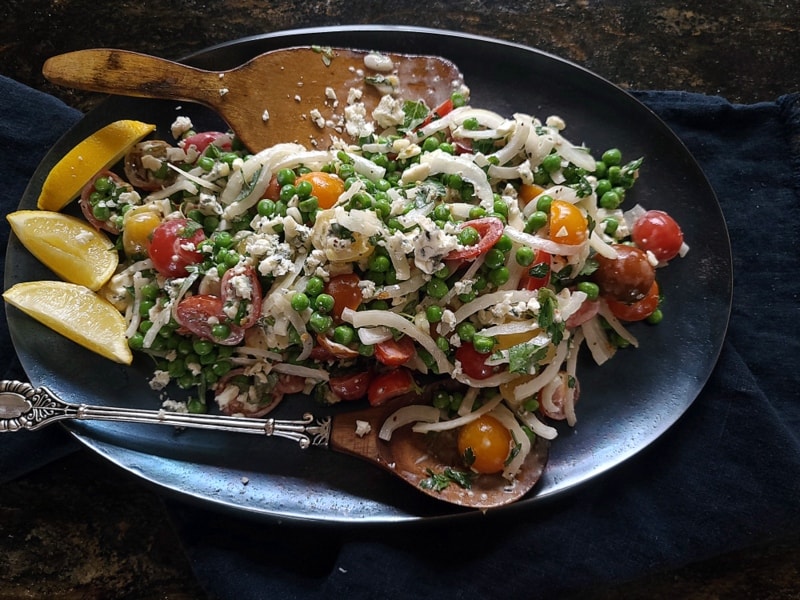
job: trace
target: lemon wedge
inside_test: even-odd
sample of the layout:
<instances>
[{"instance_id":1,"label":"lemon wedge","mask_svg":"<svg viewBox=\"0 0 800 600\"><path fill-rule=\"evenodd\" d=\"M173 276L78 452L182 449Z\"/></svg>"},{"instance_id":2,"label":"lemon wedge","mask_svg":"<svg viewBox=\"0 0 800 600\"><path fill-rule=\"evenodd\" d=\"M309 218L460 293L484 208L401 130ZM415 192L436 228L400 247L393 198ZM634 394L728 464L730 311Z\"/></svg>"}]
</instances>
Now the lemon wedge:
<instances>
[{"instance_id":1,"label":"lemon wedge","mask_svg":"<svg viewBox=\"0 0 800 600\"><path fill-rule=\"evenodd\" d=\"M24 246L40 261L57 275L66 281L82 285L92 290L97 290L109 280L118 266L119 256L112 241L103 233L95 229L83 220L59 212L31 210L20 210L7 215L11 228Z\"/></svg>"},{"instance_id":2,"label":"lemon wedge","mask_svg":"<svg viewBox=\"0 0 800 600\"><path fill-rule=\"evenodd\" d=\"M82 141L60 159L50 172L44 182L37 203L38 208L46 210L59 211L78 196L85 185L99 172L110 167L120 160L131 147L155 129L155 125L133 120L118 120L107 125Z\"/></svg>"},{"instance_id":3,"label":"lemon wedge","mask_svg":"<svg viewBox=\"0 0 800 600\"><path fill-rule=\"evenodd\" d=\"M34 281L15 284L3 294L5 301L70 340L104 357L121 364L132 364L132 353L128 345L126 335L126 323L121 313L108 302L84 286L60 281Z\"/></svg>"}]
</instances>

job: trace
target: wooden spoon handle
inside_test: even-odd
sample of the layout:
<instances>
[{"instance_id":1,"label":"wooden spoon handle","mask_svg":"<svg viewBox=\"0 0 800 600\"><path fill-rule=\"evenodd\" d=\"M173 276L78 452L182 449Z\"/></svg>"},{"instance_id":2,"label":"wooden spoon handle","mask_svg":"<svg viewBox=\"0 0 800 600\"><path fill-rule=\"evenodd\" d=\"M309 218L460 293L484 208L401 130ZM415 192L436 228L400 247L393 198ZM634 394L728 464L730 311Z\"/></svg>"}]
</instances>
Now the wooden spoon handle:
<instances>
[{"instance_id":1,"label":"wooden spoon handle","mask_svg":"<svg viewBox=\"0 0 800 600\"><path fill-rule=\"evenodd\" d=\"M138 97L167 99L199 102L214 107L224 93L219 72L203 70L160 58L133 52L114 49L86 49L50 57L43 65L43 74L50 81L59 85L97 92Z\"/></svg>"}]
</instances>

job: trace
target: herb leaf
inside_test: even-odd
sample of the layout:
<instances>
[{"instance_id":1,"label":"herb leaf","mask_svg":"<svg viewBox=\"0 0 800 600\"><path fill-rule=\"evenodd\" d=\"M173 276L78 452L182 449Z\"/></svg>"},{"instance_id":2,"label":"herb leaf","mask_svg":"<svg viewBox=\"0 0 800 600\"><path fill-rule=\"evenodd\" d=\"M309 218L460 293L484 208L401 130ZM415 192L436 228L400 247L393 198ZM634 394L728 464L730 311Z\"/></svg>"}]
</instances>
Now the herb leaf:
<instances>
[{"instance_id":1,"label":"herb leaf","mask_svg":"<svg viewBox=\"0 0 800 600\"><path fill-rule=\"evenodd\" d=\"M427 469L428 477L420 481L419 485L424 489L433 490L439 492L447 488L451 483L455 483L465 489L470 489L473 481L476 476L474 473L461 471L447 466L441 473L435 473L432 469Z\"/></svg>"}]
</instances>

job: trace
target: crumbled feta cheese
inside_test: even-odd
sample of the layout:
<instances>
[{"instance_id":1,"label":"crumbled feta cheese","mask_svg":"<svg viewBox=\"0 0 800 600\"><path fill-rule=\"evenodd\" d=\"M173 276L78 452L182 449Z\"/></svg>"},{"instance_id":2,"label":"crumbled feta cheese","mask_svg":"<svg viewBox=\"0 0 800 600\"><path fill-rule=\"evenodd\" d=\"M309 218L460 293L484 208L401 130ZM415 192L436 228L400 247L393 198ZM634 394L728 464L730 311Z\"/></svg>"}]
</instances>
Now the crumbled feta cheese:
<instances>
[{"instance_id":1,"label":"crumbled feta cheese","mask_svg":"<svg viewBox=\"0 0 800 600\"><path fill-rule=\"evenodd\" d=\"M373 110L372 117L378 125L383 128L387 128L404 123L405 114L403 111L403 104L401 100L396 99L389 95L384 95L381 99L377 107Z\"/></svg>"},{"instance_id":2,"label":"crumbled feta cheese","mask_svg":"<svg viewBox=\"0 0 800 600\"><path fill-rule=\"evenodd\" d=\"M171 132L174 138L179 138L183 134L193 129L193 125L191 119L187 117L183 116L178 116L171 126Z\"/></svg>"},{"instance_id":3,"label":"crumbled feta cheese","mask_svg":"<svg viewBox=\"0 0 800 600\"><path fill-rule=\"evenodd\" d=\"M356 419L356 425L355 434L359 437L363 437L369 433L370 433L372 429L370 424L366 421Z\"/></svg>"}]
</instances>

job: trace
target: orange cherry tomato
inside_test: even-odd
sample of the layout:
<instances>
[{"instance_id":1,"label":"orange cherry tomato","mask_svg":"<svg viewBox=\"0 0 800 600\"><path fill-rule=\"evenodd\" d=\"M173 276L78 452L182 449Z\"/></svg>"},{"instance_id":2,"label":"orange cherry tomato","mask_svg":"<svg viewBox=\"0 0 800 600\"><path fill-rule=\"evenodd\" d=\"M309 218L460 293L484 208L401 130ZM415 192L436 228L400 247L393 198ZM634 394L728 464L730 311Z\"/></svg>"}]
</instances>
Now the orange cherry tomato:
<instances>
[{"instance_id":1,"label":"orange cherry tomato","mask_svg":"<svg viewBox=\"0 0 800 600\"><path fill-rule=\"evenodd\" d=\"M511 448L512 437L508 429L497 419L490 415L484 415L460 428L457 444L460 456L474 461L469 465L472 470L482 474L490 474L502 471L509 456Z\"/></svg>"},{"instance_id":2,"label":"orange cherry tomato","mask_svg":"<svg viewBox=\"0 0 800 600\"><path fill-rule=\"evenodd\" d=\"M525 204L527 204L536 197L540 195L544 190L542 187L534 184L521 184L518 195L519 200Z\"/></svg>"},{"instance_id":3,"label":"orange cherry tomato","mask_svg":"<svg viewBox=\"0 0 800 600\"><path fill-rule=\"evenodd\" d=\"M581 213L580 209L571 203L560 200L552 200L550 211L550 218L549 237L552 241L563 244L576 245L583 243L586 239L588 234L588 222L585 216Z\"/></svg>"},{"instance_id":4,"label":"orange cherry tomato","mask_svg":"<svg viewBox=\"0 0 800 600\"><path fill-rule=\"evenodd\" d=\"M295 186L304 181L310 182L312 186L312 195L317 197L320 209L326 209L331 208L345 190L345 185L341 178L334 174L316 171L313 171L300 176L295 180Z\"/></svg>"},{"instance_id":5,"label":"orange cherry tomato","mask_svg":"<svg viewBox=\"0 0 800 600\"><path fill-rule=\"evenodd\" d=\"M649 291L645 297L638 301L628 304L623 303L609 297L605 299L611 311L619 320L632 322L644 320L652 314L658 308L659 300L659 286L654 280Z\"/></svg>"},{"instance_id":6,"label":"orange cherry tomato","mask_svg":"<svg viewBox=\"0 0 800 600\"><path fill-rule=\"evenodd\" d=\"M363 297L359 283L360 279L356 274L351 273L332 276L325 286L325 292L334 298L334 306L331 314L336 318L340 318L342 313L345 308L356 310L361 304Z\"/></svg>"}]
</instances>

